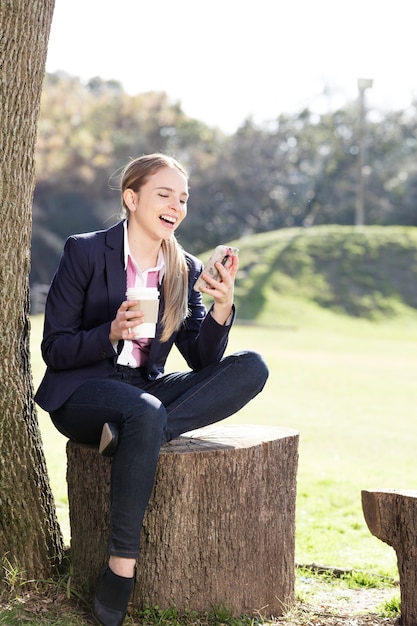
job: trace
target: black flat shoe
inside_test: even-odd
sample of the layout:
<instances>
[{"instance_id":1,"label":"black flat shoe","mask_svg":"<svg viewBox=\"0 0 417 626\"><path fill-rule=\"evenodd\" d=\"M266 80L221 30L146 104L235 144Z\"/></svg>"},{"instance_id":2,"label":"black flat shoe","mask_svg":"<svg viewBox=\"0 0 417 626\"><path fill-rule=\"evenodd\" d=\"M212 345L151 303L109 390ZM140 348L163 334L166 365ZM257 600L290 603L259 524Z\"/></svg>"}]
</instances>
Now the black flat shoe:
<instances>
[{"instance_id":1,"label":"black flat shoe","mask_svg":"<svg viewBox=\"0 0 417 626\"><path fill-rule=\"evenodd\" d=\"M112 456L117 448L119 435L119 428L117 424L110 422L106 422L103 427L101 438L99 446L99 453L105 456Z\"/></svg>"},{"instance_id":2,"label":"black flat shoe","mask_svg":"<svg viewBox=\"0 0 417 626\"><path fill-rule=\"evenodd\" d=\"M104 566L101 571L98 584L97 590L93 600L92 613L97 622L102 626L121 626L126 615L128 605L134 586L134 577L130 578L124 578L113 573L108 566Z\"/></svg>"}]
</instances>

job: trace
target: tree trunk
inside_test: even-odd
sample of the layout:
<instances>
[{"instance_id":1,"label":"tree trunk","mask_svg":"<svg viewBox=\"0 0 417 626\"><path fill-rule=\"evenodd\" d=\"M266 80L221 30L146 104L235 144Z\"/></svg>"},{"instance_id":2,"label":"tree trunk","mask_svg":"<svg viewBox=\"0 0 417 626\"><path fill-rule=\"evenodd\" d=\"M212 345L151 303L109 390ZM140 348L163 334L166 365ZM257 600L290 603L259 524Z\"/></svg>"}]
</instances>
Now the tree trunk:
<instances>
[{"instance_id":1,"label":"tree trunk","mask_svg":"<svg viewBox=\"0 0 417 626\"><path fill-rule=\"evenodd\" d=\"M280 615L294 600L295 497L298 454L298 434L290 429L255 426L218 425L197 430L162 446L154 489L144 520L133 605L139 608L156 605L163 609L176 606L179 610L211 611L214 606L223 606L238 615L259 612L264 615ZM99 569L106 557L107 544L111 461L100 456L95 448L69 443L67 448L68 460L68 481L74 577L80 586L93 590Z\"/></svg>"},{"instance_id":2,"label":"tree trunk","mask_svg":"<svg viewBox=\"0 0 417 626\"><path fill-rule=\"evenodd\" d=\"M23 579L50 577L52 560L62 557L63 544L48 478L34 402L29 352L29 284L31 224L31 206L35 182L34 159L37 125L49 34L54 6L53 0L1 0L0 6L0 224L2 239L0 250L0 289L1 297L0 320L0 374L1 378L0 411L0 559L16 568ZM4 568L0 566L0 580Z\"/></svg>"},{"instance_id":3,"label":"tree trunk","mask_svg":"<svg viewBox=\"0 0 417 626\"><path fill-rule=\"evenodd\" d=\"M362 493L362 506L366 522L372 534L394 548L397 558L400 580L401 602L401 618L400 623L404 626L417 626L417 495L417 491L397 491L393 490L377 491L364 491Z\"/></svg>"}]
</instances>

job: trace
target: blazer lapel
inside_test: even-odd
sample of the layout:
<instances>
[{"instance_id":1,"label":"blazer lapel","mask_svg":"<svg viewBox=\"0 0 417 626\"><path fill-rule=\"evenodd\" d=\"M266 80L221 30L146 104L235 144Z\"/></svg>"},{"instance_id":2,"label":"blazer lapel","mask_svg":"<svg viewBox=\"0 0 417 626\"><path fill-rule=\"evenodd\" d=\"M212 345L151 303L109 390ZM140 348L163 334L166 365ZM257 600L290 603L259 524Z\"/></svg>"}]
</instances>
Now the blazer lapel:
<instances>
[{"instance_id":1,"label":"blazer lapel","mask_svg":"<svg viewBox=\"0 0 417 626\"><path fill-rule=\"evenodd\" d=\"M126 273L124 267L123 225L121 221L120 223L108 230L106 238L105 261L109 312L112 319L121 303L126 299Z\"/></svg>"}]
</instances>

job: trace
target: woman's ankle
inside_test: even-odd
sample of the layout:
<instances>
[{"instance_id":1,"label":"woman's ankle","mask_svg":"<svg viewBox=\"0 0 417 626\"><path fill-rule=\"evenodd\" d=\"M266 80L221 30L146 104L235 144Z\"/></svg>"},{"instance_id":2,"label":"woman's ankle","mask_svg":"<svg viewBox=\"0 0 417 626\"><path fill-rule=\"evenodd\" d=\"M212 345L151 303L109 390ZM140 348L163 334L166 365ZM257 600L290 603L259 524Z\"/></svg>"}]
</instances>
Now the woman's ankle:
<instances>
[{"instance_id":1,"label":"woman's ankle","mask_svg":"<svg viewBox=\"0 0 417 626\"><path fill-rule=\"evenodd\" d=\"M112 572L117 575L123 577L127 578L131 578L134 576L135 570L136 559L120 557L112 555L109 559L109 567Z\"/></svg>"}]
</instances>

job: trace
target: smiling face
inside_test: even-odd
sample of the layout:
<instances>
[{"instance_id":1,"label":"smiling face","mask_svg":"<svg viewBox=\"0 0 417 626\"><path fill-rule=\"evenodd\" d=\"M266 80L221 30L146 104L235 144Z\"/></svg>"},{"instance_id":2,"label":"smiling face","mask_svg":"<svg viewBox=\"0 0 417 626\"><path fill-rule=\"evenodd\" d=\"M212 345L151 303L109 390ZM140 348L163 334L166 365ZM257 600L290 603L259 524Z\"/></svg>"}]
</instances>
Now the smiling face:
<instances>
[{"instance_id":1,"label":"smiling face","mask_svg":"<svg viewBox=\"0 0 417 626\"><path fill-rule=\"evenodd\" d=\"M155 241L159 241L169 239L185 217L187 211L188 189L188 181L185 175L175 167L166 166L159 169L147 179L137 192L129 188L124 191L123 196L125 205L129 211L129 227Z\"/></svg>"}]
</instances>

